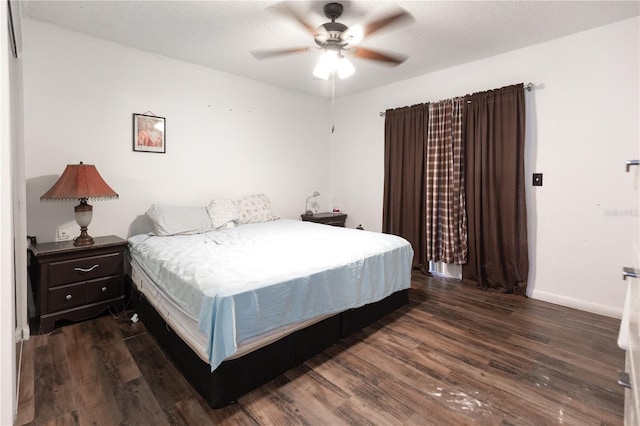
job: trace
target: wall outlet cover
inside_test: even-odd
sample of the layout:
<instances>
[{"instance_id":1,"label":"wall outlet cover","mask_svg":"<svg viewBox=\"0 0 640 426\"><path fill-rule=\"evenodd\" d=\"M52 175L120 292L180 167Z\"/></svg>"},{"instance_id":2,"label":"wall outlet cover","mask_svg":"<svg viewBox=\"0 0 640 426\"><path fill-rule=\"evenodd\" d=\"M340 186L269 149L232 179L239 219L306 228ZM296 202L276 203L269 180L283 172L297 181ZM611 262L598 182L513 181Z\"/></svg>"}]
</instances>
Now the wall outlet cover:
<instances>
[{"instance_id":1,"label":"wall outlet cover","mask_svg":"<svg viewBox=\"0 0 640 426\"><path fill-rule=\"evenodd\" d=\"M57 228L56 236L55 240L56 242L61 241L67 241L71 239L71 228L62 226Z\"/></svg>"}]
</instances>

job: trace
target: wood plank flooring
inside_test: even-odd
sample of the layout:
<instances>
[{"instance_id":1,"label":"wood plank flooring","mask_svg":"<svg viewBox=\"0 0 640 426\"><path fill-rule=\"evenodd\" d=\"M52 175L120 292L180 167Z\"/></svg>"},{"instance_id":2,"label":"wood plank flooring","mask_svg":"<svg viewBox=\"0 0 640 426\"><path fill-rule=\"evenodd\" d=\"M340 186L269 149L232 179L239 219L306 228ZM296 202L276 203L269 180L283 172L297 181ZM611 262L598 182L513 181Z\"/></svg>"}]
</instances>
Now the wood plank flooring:
<instances>
[{"instance_id":1,"label":"wood plank flooring","mask_svg":"<svg viewBox=\"0 0 640 426\"><path fill-rule=\"evenodd\" d=\"M238 403L219 410L211 410L165 356L141 323L130 324L127 312L116 318L110 315L56 329L48 335L35 336L26 343L18 418L18 425L198 425L221 424L257 425L319 424L424 425L470 424L541 425L555 424L584 425L622 425L624 392L616 383L617 371L624 369L624 352L615 344L620 321L518 296L490 293L463 282L425 276L416 272L413 277L409 304L239 399Z\"/></svg>"}]
</instances>

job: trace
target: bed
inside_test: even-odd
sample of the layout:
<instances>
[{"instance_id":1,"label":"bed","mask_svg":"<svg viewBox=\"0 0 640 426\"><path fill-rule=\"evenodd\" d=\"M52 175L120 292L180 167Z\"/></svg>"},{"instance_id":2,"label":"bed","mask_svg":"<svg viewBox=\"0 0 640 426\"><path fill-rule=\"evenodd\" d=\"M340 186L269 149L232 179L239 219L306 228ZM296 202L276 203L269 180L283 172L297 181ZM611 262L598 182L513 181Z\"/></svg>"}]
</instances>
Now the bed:
<instances>
[{"instance_id":1,"label":"bed","mask_svg":"<svg viewBox=\"0 0 640 426\"><path fill-rule=\"evenodd\" d=\"M129 238L130 268L133 307L146 327L193 386L213 408L219 408L235 401L238 397L297 365L348 335L407 303L413 250L407 241L397 236L286 219L279 219L176 235L139 234Z\"/></svg>"}]
</instances>

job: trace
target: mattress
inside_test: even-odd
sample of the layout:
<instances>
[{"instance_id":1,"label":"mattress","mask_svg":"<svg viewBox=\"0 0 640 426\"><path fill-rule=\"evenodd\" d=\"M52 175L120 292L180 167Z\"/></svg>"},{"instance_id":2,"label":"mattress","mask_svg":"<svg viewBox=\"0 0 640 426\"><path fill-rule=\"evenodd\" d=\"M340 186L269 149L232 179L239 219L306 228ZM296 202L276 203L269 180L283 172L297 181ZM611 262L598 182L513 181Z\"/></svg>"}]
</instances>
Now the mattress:
<instances>
[{"instance_id":1,"label":"mattress","mask_svg":"<svg viewBox=\"0 0 640 426\"><path fill-rule=\"evenodd\" d=\"M131 279L137 289L157 311L171 328L192 350L204 362L209 362L207 348L208 336L198 329L198 320L190 315L168 297L146 274L133 258L131 264ZM321 321L332 315L324 315L310 320L301 322L288 326L275 328L264 334L239 343L237 351L224 360L229 360L238 358L257 349L268 345L279 339L296 331Z\"/></svg>"},{"instance_id":2,"label":"mattress","mask_svg":"<svg viewBox=\"0 0 640 426\"><path fill-rule=\"evenodd\" d=\"M202 335L206 336L206 357L213 370L224 360L238 353L239 349L264 337L308 321L318 320L329 315L381 300L394 292L410 287L410 271L413 252L409 243L400 237L372 232L334 227L319 224L284 219L270 222L242 225L234 228L193 235L162 236L138 235L128 239L133 265L152 281L167 306L171 306L173 318L197 324L198 333L192 333L202 347Z\"/></svg>"}]
</instances>

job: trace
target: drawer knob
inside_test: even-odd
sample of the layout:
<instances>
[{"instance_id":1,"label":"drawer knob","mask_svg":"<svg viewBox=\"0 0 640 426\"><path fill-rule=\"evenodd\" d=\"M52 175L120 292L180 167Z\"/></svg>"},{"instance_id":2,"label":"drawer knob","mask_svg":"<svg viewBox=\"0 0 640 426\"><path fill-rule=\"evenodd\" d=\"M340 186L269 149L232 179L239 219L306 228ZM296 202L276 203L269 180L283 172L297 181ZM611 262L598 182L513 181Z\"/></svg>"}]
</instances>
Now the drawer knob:
<instances>
[{"instance_id":1,"label":"drawer knob","mask_svg":"<svg viewBox=\"0 0 640 426\"><path fill-rule=\"evenodd\" d=\"M100 265L96 264L91 267L86 269L84 268L80 268L78 267L74 268L74 271L82 272L83 273L87 273L92 271Z\"/></svg>"},{"instance_id":2,"label":"drawer knob","mask_svg":"<svg viewBox=\"0 0 640 426\"><path fill-rule=\"evenodd\" d=\"M108 291L106 290L108 290L106 286L105 286L101 288L101 291L104 293Z\"/></svg>"},{"instance_id":3,"label":"drawer knob","mask_svg":"<svg viewBox=\"0 0 640 426\"><path fill-rule=\"evenodd\" d=\"M72 295L70 294L69 294L65 296L65 299L68 301L72 299Z\"/></svg>"}]
</instances>

